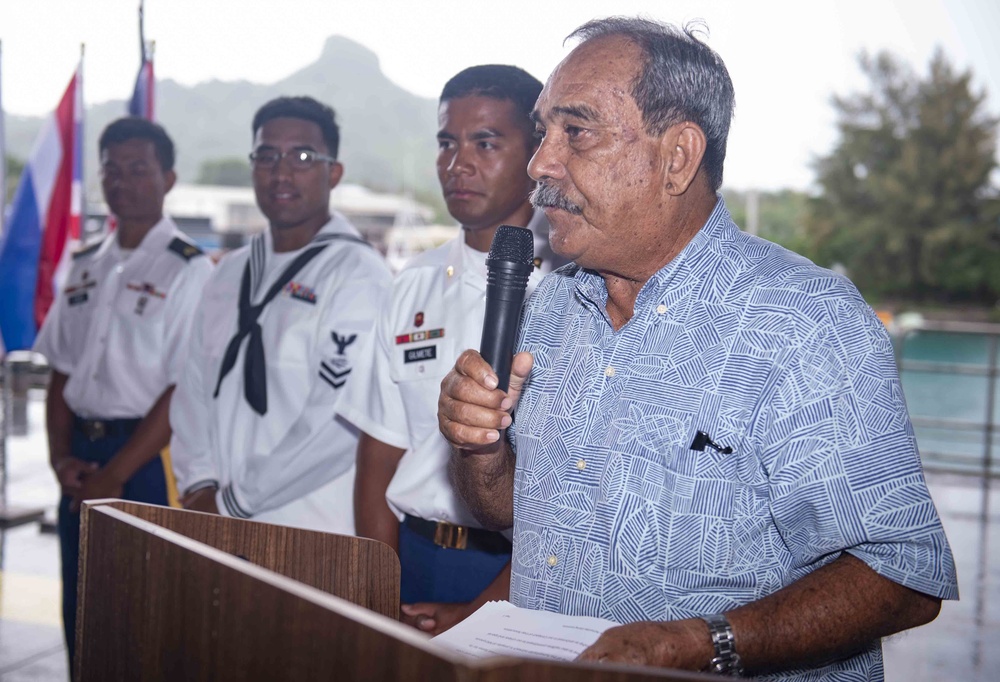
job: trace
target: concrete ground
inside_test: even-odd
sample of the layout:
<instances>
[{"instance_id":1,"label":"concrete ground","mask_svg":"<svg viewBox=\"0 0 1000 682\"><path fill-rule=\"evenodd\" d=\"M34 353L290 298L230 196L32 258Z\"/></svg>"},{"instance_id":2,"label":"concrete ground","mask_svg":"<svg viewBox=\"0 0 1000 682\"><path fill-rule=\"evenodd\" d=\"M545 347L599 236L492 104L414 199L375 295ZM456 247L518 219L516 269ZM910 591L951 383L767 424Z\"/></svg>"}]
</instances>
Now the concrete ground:
<instances>
[{"instance_id":1,"label":"concrete ground","mask_svg":"<svg viewBox=\"0 0 1000 682\"><path fill-rule=\"evenodd\" d=\"M974 476L928 472L928 483L952 545L959 574L961 601L945 603L940 616L932 624L889 638L884 644L887 682L930 682L940 680L990 681L999 679L1000 642L1000 479L986 480ZM38 523L5 531L0 538L0 682L61 682L67 680L67 665L60 620L60 590L58 544L56 535L40 533ZM41 396L34 396L29 406L29 435L11 438L8 444L8 503L25 506L44 506L52 518L59 492L48 467Z\"/></svg>"}]
</instances>

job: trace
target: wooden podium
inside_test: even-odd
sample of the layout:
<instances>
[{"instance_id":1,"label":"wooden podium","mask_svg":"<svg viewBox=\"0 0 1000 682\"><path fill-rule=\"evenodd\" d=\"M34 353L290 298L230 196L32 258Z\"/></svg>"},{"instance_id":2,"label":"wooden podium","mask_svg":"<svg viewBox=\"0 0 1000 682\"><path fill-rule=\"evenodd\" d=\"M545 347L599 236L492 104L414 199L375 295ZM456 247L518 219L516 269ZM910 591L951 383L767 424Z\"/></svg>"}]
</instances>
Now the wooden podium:
<instances>
[{"instance_id":1,"label":"wooden podium","mask_svg":"<svg viewBox=\"0 0 1000 682\"><path fill-rule=\"evenodd\" d=\"M712 680L712 676L647 668L501 658L471 660L435 645L428 636L398 622L399 565L394 551L380 542L124 501L100 500L83 504L75 672L79 682L126 680L203 681L288 680L511 682L631 682L635 680Z\"/></svg>"}]
</instances>

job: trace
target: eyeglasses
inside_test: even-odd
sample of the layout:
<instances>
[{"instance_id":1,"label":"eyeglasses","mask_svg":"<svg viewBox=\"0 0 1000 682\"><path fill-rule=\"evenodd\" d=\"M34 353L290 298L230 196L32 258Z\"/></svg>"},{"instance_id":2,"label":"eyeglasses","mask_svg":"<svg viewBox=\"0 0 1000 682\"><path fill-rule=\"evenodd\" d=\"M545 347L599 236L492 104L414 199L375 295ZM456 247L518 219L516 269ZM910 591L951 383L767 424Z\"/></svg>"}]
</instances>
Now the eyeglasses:
<instances>
[{"instance_id":1,"label":"eyeglasses","mask_svg":"<svg viewBox=\"0 0 1000 682\"><path fill-rule=\"evenodd\" d=\"M287 158L289 167L294 171L302 171L310 169L317 162L336 163L336 158L311 150L293 150L282 152L275 150L269 149L250 153L249 158L251 165L254 169L274 169L282 159Z\"/></svg>"},{"instance_id":2,"label":"eyeglasses","mask_svg":"<svg viewBox=\"0 0 1000 682\"><path fill-rule=\"evenodd\" d=\"M108 163L102 164L100 168L100 175L105 180L140 179L149 176L154 172L153 168L143 162L139 162L123 167L116 164Z\"/></svg>"}]
</instances>

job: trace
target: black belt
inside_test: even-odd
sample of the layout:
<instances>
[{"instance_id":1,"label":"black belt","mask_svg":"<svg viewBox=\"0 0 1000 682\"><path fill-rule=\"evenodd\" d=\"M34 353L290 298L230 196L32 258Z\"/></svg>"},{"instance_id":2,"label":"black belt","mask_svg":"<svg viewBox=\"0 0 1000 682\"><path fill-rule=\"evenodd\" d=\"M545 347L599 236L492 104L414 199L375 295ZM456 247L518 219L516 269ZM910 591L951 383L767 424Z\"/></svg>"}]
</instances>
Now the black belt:
<instances>
[{"instance_id":1,"label":"black belt","mask_svg":"<svg viewBox=\"0 0 1000 682\"><path fill-rule=\"evenodd\" d=\"M406 515L403 524L416 534L432 541L439 546L452 549L471 549L493 554L510 554L512 550L512 543L500 533L483 529L466 527L444 522L431 521L412 516Z\"/></svg>"},{"instance_id":2,"label":"black belt","mask_svg":"<svg viewBox=\"0 0 1000 682\"><path fill-rule=\"evenodd\" d=\"M74 415L73 428L82 433L92 441L110 437L128 436L132 434L143 418L97 419L87 419Z\"/></svg>"}]
</instances>

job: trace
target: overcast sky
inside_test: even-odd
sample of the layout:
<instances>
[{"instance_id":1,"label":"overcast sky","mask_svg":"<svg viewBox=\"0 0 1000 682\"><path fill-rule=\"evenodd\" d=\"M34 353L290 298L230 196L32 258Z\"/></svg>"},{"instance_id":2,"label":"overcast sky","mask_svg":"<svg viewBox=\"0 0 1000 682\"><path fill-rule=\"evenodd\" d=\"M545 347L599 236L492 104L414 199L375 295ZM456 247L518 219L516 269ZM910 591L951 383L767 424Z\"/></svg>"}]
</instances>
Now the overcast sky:
<instances>
[{"instance_id":1,"label":"overcast sky","mask_svg":"<svg viewBox=\"0 0 1000 682\"><path fill-rule=\"evenodd\" d=\"M274 82L318 58L326 37L338 33L364 44L379 56L383 71L396 83L419 95L436 98L445 80L466 66L483 63L508 63L521 66L543 80L568 51L562 38L585 20L610 14L638 14L675 23L704 18L710 32L708 42L725 59L736 87L737 107L726 166L726 185L740 189L809 188L813 180L810 160L829 151L835 140L834 114L829 102L832 93L844 94L865 86L855 59L860 50L890 50L924 73L935 46L940 46L956 67L973 69L975 86L989 91L989 111L1000 113L1000 3L995 0L704 0L504 1L441 0L146 0L146 38L156 40L156 75L190 85L211 79ZM52 110L75 66L81 42L86 43L85 98L87 104L129 97L138 63L137 0L0 0L3 109L12 114L42 114Z\"/></svg>"}]
</instances>

